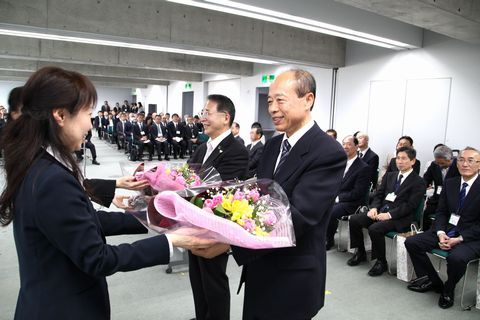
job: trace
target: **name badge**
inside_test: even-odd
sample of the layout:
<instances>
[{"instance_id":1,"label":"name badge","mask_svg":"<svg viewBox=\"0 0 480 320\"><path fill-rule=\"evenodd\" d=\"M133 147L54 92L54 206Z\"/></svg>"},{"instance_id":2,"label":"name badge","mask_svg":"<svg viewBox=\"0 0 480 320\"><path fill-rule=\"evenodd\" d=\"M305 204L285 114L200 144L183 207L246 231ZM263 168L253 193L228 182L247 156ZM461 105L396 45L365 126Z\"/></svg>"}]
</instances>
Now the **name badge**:
<instances>
[{"instance_id":1,"label":"name badge","mask_svg":"<svg viewBox=\"0 0 480 320\"><path fill-rule=\"evenodd\" d=\"M440 195L442 191L442 186L438 186L437 189L437 194Z\"/></svg>"},{"instance_id":2,"label":"name badge","mask_svg":"<svg viewBox=\"0 0 480 320\"><path fill-rule=\"evenodd\" d=\"M386 197L385 200L387 201L394 202L396 198L396 195L392 192L393 193L389 193Z\"/></svg>"},{"instance_id":3,"label":"name badge","mask_svg":"<svg viewBox=\"0 0 480 320\"><path fill-rule=\"evenodd\" d=\"M454 213L451 213L450 220L449 218L449 223L455 226L457 226L458 222L459 222L460 216Z\"/></svg>"},{"instance_id":4,"label":"name badge","mask_svg":"<svg viewBox=\"0 0 480 320\"><path fill-rule=\"evenodd\" d=\"M181 132L180 131L176 131L176 134L180 134Z\"/></svg>"},{"instance_id":5,"label":"name badge","mask_svg":"<svg viewBox=\"0 0 480 320\"><path fill-rule=\"evenodd\" d=\"M141 131L141 135L145 135L145 132L143 131Z\"/></svg>"}]
</instances>

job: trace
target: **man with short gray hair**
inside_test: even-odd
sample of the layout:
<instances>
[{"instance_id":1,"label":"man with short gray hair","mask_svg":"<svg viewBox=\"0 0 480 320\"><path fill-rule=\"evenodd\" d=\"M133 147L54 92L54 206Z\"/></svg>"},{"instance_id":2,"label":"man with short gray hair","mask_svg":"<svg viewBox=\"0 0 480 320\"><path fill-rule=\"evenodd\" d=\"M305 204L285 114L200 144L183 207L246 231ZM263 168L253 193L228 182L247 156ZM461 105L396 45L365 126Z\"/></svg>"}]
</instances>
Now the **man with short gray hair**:
<instances>
[{"instance_id":1,"label":"man with short gray hair","mask_svg":"<svg viewBox=\"0 0 480 320\"><path fill-rule=\"evenodd\" d=\"M430 228L432 221L432 215L434 215L437 208L440 195L442 191L444 181L449 178L455 177L460 175L457 166L456 159L453 158L453 152L448 146L440 145L433 151L434 159L426 171L423 176L427 186L427 195L430 195L427 201L423 217L423 229L426 230Z\"/></svg>"},{"instance_id":2,"label":"man with short gray hair","mask_svg":"<svg viewBox=\"0 0 480 320\"><path fill-rule=\"evenodd\" d=\"M358 141L358 157L368 164L370 168L370 181L372 185L372 190L376 189L378 177L379 157L369 146L369 137L367 133L363 132L359 132L355 135Z\"/></svg>"}]
</instances>

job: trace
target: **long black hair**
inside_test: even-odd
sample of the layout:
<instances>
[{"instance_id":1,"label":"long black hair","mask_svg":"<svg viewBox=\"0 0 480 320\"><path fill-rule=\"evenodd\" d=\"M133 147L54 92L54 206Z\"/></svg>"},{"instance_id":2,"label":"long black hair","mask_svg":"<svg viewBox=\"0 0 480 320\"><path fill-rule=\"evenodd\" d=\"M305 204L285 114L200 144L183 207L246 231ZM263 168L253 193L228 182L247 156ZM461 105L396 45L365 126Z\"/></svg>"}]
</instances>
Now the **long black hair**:
<instances>
[{"instance_id":1,"label":"long black hair","mask_svg":"<svg viewBox=\"0 0 480 320\"><path fill-rule=\"evenodd\" d=\"M50 146L62 160L72 168L72 173L81 182L83 177L70 149L65 146L60 137L60 128L53 116L53 110L63 108L73 116L85 108L91 108L96 104L97 96L95 88L89 79L77 72L64 70L56 67L45 67L32 74L23 88L21 96L22 106L21 115L17 120L8 122L2 138L5 155L6 186L0 197L0 223L6 227L14 218L14 202L15 196L30 168L39 156L41 149Z\"/></svg>"}]
</instances>

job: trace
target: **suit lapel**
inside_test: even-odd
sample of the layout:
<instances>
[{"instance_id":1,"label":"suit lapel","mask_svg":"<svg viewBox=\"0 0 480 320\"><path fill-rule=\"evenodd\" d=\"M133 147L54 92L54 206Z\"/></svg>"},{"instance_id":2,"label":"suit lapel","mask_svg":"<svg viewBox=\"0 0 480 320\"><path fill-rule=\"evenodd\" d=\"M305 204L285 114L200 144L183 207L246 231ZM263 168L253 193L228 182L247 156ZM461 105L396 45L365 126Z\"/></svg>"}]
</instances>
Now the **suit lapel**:
<instances>
[{"instance_id":1,"label":"suit lapel","mask_svg":"<svg viewBox=\"0 0 480 320\"><path fill-rule=\"evenodd\" d=\"M346 173L342 180L342 183L346 181L355 171L359 164L358 165L358 161L361 161L360 158L357 158L352 164Z\"/></svg>"},{"instance_id":2,"label":"suit lapel","mask_svg":"<svg viewBox=\"0 0 480 320\"><path fill-rule=\"evenodd\" d=\"M315 125L304 134L290 151L284 163L278 169L275 173L275 179L280 185L285 181L295 172L298 167L299 163L301 163L302 157L304 154L308 153L310 147L311 141L315 131L318 127ZM277 157L280 151L278 148ZM275 160L274 166L276 162Z\"/></svg>"},{"instance_id":3,"label":"suit lapel","mask_svg":"<svg viewBox=\"0 0 480 320\"><path fill-rule=\"evenodd\" d=\"M464 205L463 206L459 212L459 216L463 212L466 207L469 206L473 199L479 194L480 190L480 184L478 176L477 178L471 187L464 201ZM458 192L456 194L456 202L454 203L458 203L458 199L460 191L460 184L458 184L457 188Z\"/></svg>"},{"instance_id":4,"label":"suit lapel","mask_svg":"<svg viewBox=\"0 0 480 320\"><path fill-rule=\"evenodd\" d=\"M220 142L220 143L213 151L205 162L203 166L204 167L213 166L213 163L219 155L223 153L228 147L230 144L235 143L235 139L232 134L229 134L225 139Z\"/></svg>"}]
</instances>

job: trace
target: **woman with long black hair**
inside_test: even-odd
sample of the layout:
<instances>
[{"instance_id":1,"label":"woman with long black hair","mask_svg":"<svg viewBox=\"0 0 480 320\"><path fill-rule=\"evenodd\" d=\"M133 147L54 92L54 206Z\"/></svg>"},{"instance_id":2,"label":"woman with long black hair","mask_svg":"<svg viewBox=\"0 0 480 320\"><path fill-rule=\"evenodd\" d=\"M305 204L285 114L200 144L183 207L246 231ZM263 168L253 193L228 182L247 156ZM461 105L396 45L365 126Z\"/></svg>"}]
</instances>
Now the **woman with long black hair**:
<instances>
[{"instance_id":1,"label":"woman with long black hair","mask_svg":"<svg viewBox=\"0 0 480 320\"><path fill-rule=\"evenodd\" d=\"M0 221L4 226L12 222L20 269L20 288L15 315L15 319L110 319L110 309L107 285L105 277L119 271L128 271L169 262L172 245L187 248L200 248L212 245L211 241L186 236L164 235L144 239L133 243L114 246L106 244L104 236L128 233L146 233L146 229L131 216L118 212L108 212L95 211L89 199L89 195L82 185L83 178L72 152L78 150L86 134L92 127L90 119L97 97L93 84L81 74L54 67L45 67L34 73L25 84L22 94L22 112L19 118L6 126L4 134L6 185L0 200Z\"/></svg>"}]
</instances>

